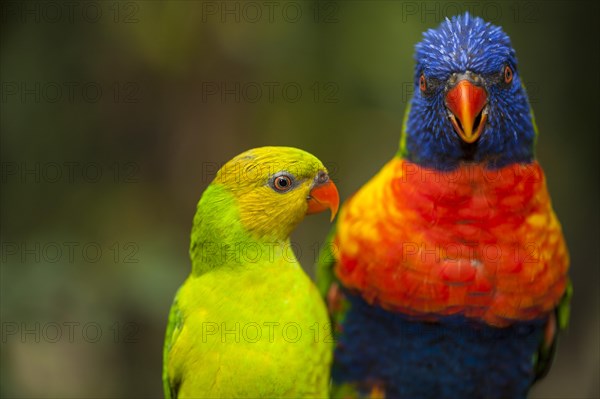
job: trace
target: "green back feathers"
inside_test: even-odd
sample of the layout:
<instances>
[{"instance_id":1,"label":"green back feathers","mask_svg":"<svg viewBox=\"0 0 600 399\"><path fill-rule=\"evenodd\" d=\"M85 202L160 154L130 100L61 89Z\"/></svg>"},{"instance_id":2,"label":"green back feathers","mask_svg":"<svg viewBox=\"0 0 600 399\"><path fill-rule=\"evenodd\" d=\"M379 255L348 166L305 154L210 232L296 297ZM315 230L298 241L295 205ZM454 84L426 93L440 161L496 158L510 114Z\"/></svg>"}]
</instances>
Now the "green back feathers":
<instances>
[{"instance_id":1,"label":"green back feathers","mask_svg":"<svg viewBox=\"0 0 600 399\"><path fill-rule=\"evenodd\" d=\"M400 138L399 149L396 155L398 157L404 158L407 154L406 142L407 136L407 124L411 106L410 107L410 102L409 102L406 107L403 119L402 131L401 132Z\"/></svg>"}]
</instances>

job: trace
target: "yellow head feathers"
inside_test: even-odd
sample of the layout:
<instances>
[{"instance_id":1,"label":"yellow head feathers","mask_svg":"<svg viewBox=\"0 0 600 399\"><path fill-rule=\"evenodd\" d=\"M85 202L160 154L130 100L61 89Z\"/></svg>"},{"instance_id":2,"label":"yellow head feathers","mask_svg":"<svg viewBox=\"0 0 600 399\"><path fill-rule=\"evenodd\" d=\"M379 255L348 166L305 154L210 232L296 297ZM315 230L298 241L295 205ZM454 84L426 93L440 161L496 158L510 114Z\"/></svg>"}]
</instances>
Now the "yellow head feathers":
<instances>
[{"instance_id":1,"label":"yellow head feathers","mask_svg":"<svg viewBox=\"0 0 600 399\"><path fill-rule=\"evenodd\" d=\"M213 183L224 186L233 195L238 206L240 222L246 230L254 235L276 239L285 239L307 213L319 212L329 208L334 216L337 211L339 199L336 187L329 179L326 168L320 160L307 152L291 147L262 147L249 150L235 157L220 169Z\"/></svg>"}]
</instances>

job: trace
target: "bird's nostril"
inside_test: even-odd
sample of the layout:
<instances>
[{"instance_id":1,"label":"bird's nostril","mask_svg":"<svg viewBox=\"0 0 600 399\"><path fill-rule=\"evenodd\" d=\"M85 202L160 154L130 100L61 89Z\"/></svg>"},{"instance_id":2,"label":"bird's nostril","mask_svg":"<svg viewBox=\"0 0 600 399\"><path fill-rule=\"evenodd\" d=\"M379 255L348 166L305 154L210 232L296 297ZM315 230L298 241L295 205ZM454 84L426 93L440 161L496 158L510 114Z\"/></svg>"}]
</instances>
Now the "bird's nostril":
<instances>
[{"instance_id":1,"label":"bird's nostril","mask_svg":"<svg viewBox=\"0 0 600 399\"><path fill-rule=\"evenodd\" d=\"M328 181L329 179L329 177L327 173L323 171L319 171L317 178L317 182L320 183L324 183Z\"/></svg>"}]
</instances>

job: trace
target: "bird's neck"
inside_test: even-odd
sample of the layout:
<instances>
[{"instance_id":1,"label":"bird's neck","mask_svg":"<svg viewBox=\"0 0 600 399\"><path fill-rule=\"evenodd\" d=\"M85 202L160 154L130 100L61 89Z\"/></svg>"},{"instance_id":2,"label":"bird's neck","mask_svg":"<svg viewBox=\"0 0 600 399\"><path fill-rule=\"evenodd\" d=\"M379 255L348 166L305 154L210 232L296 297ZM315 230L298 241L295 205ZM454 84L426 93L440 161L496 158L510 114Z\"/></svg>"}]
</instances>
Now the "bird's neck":
<instances>
[{"instance_id":1,"label":"bird's neck","mask_svg":"<svg viewBox=\"0 0 600 399\"><path fill-rule=\"evenodd\" d=\"M293 251L293 247L289 240L283 241L270 241L249 240L245 241L227 242L199 241L195 248L191 249L192 265L192 273L197 276L216 269L224 267L245 270L255 269L274 264L282 264L297 265L298 262Z\"/></svg>"},{"instance_id":2,"label":"bird's neck","mask_svg":"<svg viewBox=\"0 0 600 399\"><path fill-rule=\"evenodd\" d=\"M200 200L194 220L191 234L190 253L193 275L200 275L217 268L224 267L259 267L266 264L277 262L297 262L288 237L282 239L274 237L258 236L249 232L241 222L237 202L231 193L221 186L217 185L210 185L207 189Z\"/></svg>"}]
</instances>

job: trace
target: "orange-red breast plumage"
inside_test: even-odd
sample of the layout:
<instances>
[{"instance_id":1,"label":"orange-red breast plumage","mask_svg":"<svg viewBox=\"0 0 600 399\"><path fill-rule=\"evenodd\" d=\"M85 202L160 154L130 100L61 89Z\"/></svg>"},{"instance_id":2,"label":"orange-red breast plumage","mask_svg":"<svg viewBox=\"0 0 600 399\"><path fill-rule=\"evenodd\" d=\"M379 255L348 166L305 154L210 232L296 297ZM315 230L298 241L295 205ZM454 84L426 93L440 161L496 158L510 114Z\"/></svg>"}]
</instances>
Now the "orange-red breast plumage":
<instances>
[{"instance_id":1,"label":"orange-red breast plumage","mask_svg":"<svg viewBox=\"0 0 600 399\"><path fill-rule=\"evenodd\" d=\"M347 202L340 215L335 243L337 263L335 271L338 278L347 288L357 289L366 300L386 308L417 316L461 314L497 326L504 326L515 320L530 320L548 313L558 304L567 283L568 255L559 223L552 209L543 172L537 162L529 164L513 164L497 170L490 170L474 163L447 172L424 168L400 158L391 161L366 185Z\"/></svg>"}]
</instances>

